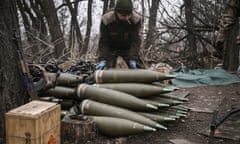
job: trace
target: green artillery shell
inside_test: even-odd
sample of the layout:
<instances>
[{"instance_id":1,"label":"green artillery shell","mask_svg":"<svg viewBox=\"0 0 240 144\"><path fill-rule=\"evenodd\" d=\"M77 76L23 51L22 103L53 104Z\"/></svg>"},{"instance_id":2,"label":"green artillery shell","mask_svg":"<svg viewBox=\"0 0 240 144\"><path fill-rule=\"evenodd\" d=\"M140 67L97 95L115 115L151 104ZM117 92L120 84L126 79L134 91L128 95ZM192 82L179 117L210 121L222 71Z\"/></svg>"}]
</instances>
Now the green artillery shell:
<instances>
[{"instance_id":1,"label":"green artillery shell","mask_svg":"<svg viewBox=\"0 0 240 144\"><path fill-rule=\"evenodd\" d=\"M117 106L127 108L133 110L143 110L154 109L158 109L158 107L148 103L147 102L143 100L123 92L112 90L110 89L100 88L85 84L80 84L77 91L77 96L80 98L86 98L94 100L100 102Z\"/></svg>"},{"instance_id":2,"label":"green artillery shell","mask_svg":"<svg viewBox=\"0 0 240 144\"><path fill-rule=\"evenodd\" d=\"M184 111L188 111L192 109L191 108L186 106L180 105L176 106L173 106L173 107Z\"/></svg>"},{"instance_id":3,"label":"green artillery shell","mask_svg":"<svg viewBox=\"0 0 240 144\"><path fill-rule=\"evenodd\" d=\"M57 86L58 85L72 87L76 86L83 81L83 77L76 75L68 73L60 73L60 74L58 77L56 73L48 73L48 76L51 80L56 81Z\"/></svg>"},{"instance_id":4,"label":"green artillery shell","mask_svg":"<svg viewBox=\"0 0 240 144\"><path fill-rule=\"evenodd\" d=\"M159 110L158 112L160 113L173 115L183 117L187 117L186 113L182 113L181 111L177 111L165 110Z\"/></svg>"},{"instance_id":5,"label":"green artillery shell","mask_svg":"<svg viewBox=\"0 0 240 144\"><path fill-rule=\"evenodd\" d=\"M45 95L49 96L53 96L57 98L70 99L78 97L76 95L76 90L73 88L64 87L60 86L56 86L56 87L49 89L44 92Z\"/></svg>"},{"instance_id":6,"label":"green artillery shell","mask_svg":"<svg viewBox=\"0 0 240 144\"><path fill-rule=\"evenodd\" d=\"M151 83L155 81L159 81L168 79L172 79L176 77L175 75L164 74L159 72L143 69L130 70L128 69L112 69L108 70L100 70L95 72L95 77L96 83L131 83L129 82L136 83Z\"/></svg>"},{"instance_id":7,"label":"green artillery shell","mask_svg":"<svg viewBox=\"0 0 240 144\"><path fill-rule=\"evenodd\" d=\"M166 108L162 108L162 109L158 111L167 111L174 112L178 113L187 114L187 111L178 109L173 107L173 106Z\"/></svg>"},{"instance_id":8,"label":"green artillery shell","mask_svg":"<svg viewBox=\"0 0 240 144\"><path fill-rule=\"evenodd\" d=\"M166 104L155 101L147 99L141 99L145 101L146 101L146 102L156 106L160 108L165 108L171 106L168 104Z\"/></svg>"},{"instance_id":9,"label":"green artillery shell","mask_svg":"<svg viewBox=\"0 0 240 144\"><path fill-rule=\"evenodd\" d=\"M172 109L179 110L187 112L190 110L182 107L178 107L181 105L178 106L171 106Z\"/></svg>"},{"instance_id":10,"label":"green artillery shell","mask_svg":"<svg viewBox=\"0 0 240 144\"><path fill-rule=\"evenodd\" d=\"M176 119L180 118L180 116L178 116L175 114L173 114L165 112L152 112L151 114L162 116L168 117Z\"/></svg>"},{"instance_id":11,"label":"green artillery shell","mask_svg":"<svg viewBox=\"0 0 240 144\"><path fill-rule=\"evenodd\" d=\"M168 87L161 87L148 84L136 83L106 83L104 84L98 84L95 86L102 88L106 88L120 91L133 95L137 97L147 97L157 95L174 91L173 89L168 89Z\"/></svg>"},{"instance_id":12,"label":"green artillery shell","mask_svg":"<svg viewBox=\"0 0 240 144\"><path fill-rule=\"evenodd\" d=\"M80 106L81 112L82 114L100 116L106 116L122 118L134 121L151 127L156 128L167 129L167 128L150 119L130 110L115 106L107 104L97 102L92 100L87 99L83 101Z\"/></svg>"},{"instance_id":13,"label":"green artillery shell","mask_svg":"<svg viewBox=\"0 0 240 144\"><path fill-rule=\"evenodd\" d=\"M142 112L137 112L140 114L153 120L161 123L164 122L173 121L177 119L169 117L166 116L158 115L150 113Z\"/></svg>"},{"instance_id":14,"label":"green artillery shell","mask_svg":"<svg viewBox=\"0 0 240 144\"><path fill-rule=\"evenodd\" d=\"M96 124L97 127L100 132L101 133L108 136L117 137L127 136L142 133L147 132L151 132L156 131L156 129L139 123L129 120L120 118L112 117L94 116L87 116L93 118L93 120Z\"/></svg>"},{"instance_id":15,"label":"green artillery shell","mask_svg":"<svg viewBox=\"0 0 240 144\"><path fill-rule=\"evenodd\" d=\"M178 105L183 103L185 102L180 101L167 98L165 98L154 96L156 97L147 98L150 100L162 103L168 104L172 106L174 105Z\"/></svg>"},{"instance_id":16,"label":"green artillery shell","mask_svg":"<svg viewBox=\"0 0 240 144\"><path fill-rule=\"evenodd\" d=\"M160 97L171 99L175 100L184 101L184 102L189 100L186 98L181 97L173 96L166 94L160 94Z\"/></svg>"}]
</instances>

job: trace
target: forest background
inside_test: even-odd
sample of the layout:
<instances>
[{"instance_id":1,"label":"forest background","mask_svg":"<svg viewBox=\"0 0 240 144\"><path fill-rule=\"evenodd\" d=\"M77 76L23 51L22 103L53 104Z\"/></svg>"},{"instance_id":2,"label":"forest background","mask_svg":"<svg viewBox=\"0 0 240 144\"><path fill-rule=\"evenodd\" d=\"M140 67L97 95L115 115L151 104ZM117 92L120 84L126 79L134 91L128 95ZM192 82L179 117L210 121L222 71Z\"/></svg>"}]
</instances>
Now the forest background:
<instances>
[{"instance_id":1,"label":"forest background","mask_svg":"<svg viewBox=\"0 0 240 144\"><path fill-rule=\"evenodd\" d=\"M215 66L215 59L216 54L214 48L214 43L224 5L224 0L214 1L206 0L200 1L152 0L134 0L134 9L142 15L143 31L142 29L143 38L140 55L144 63L147 67L153 63L164 62L174 66L182 64L192 68L211 68ZM25 0L18 0L17 6L18 6L23 45L23 49L29 61L36 63L44 63L52 57L59 60L76 59L95 61L99 35L99 26L102 14L109 9L114 7L115 0L81 0L73 1L69 0L57 1L49 0L45 1Z\"/></svg>"}]
</instances>

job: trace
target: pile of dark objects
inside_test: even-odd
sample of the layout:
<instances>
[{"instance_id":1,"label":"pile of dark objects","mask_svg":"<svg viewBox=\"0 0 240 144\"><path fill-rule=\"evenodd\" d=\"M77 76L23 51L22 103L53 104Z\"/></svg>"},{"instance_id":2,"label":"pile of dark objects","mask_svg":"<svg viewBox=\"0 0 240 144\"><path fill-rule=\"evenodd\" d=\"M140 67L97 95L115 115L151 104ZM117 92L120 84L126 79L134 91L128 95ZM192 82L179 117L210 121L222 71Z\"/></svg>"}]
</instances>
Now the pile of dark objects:
<instances>
[{"instance_id":1,"label":"pile of dark objects","mask_svg":"<svg viewBox=\"0 0 240 144\"><path fill-rule=\"evenodd\" d=\"M92 119L96 125L96 127L101 135L112 137L120 137L133 135L148 132L153 132L159 130L167 130L167 123L173 122L187 116L189 109L183 105L188 99L171 94L179 88L173 86L164 84L164 81L175 78L175 76L158 72L152 70L142 69L133 70L127 69L112 69L96 71L95 70L96 63L82 61L78 62L69 61L59 64L53 62L49 62L45 64L29 64L30 72L33 78L34 85L37 90L39 99L43 101L55 102L60 104L63 113L62 118L66 117L66 112L71 115L73 119L81 120Z\"/></svg>"}]
</instances>

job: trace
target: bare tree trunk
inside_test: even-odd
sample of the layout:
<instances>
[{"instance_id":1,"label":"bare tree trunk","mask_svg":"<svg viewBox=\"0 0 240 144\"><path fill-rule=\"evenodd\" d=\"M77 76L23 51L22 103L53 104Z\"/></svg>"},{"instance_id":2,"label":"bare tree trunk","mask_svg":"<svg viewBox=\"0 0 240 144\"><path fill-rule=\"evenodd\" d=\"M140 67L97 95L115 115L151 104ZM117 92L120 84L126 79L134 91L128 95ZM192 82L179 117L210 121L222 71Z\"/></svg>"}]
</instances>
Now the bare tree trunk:
<instances>
[{"instance_id":1,"label":"bare tree trunk","mask_svg":"<svg viewBox=\"0 0 240 144\"><path fill-rule=\"evenodd\" d=\"M108 9L114 8L115 4L115 0L110 0L110 3Z\"/></svg>"},{"instance_id":2,"label":"bare tree trunk","mask_svg":"<svg viewBox=\"0 0 240 144\"><path fill-rule=\"evenodd\" d=\"M61 28L60 29L60 24L58 19L55 6L53 0L41 0L41 7L44 14L46 18L48 24L50 35L51 33L51 40L54 45L54 54L55 58L58 58L62 56L63 54L64 49L66 48L64 39Z\"/></svg>"},{"instance_id":3,"label":"bare tree trunk","mask_svg":"<svg viewBox=\"0 0 240 144\"><path fill-rule=\"evenodd\" d=\"M85 36L84 43L81 55L85 55L87 52L89 44L90 37L92 24L92 4L93 0L88 0L88 7L87 22L87 28Z\"/></svg>"},{"instance_id":4,"label":"bare tree trunk","mask_svg":"<svg viewBox=\"0 0 240 144\"><path fill-rule=\"evenodd\" d=\"M103 14L108 10L112 8L114 8L115 4L115 0L102 0L104 1L103 8Z\"/></svg>"},{"instance_id":5,"label":"bare tree trunk","mask_svg":"<svg viewBox=\"0 0 240 144\"><path fill-rule=\"evenodd\" d=\"M47 27L45 22L44 21L44 15L40 7L41 7L40 4L41 4L39 0L30 0L31 7L34 12L35 12L36 16L35 24L33 24L38 26L36 27L38 31L39 33L40 31L40 38L45 37L46 37L47 31Z\"/></svg>"},{"instance_id":6,"label":"bare tree trunk","mask_svg":"<svg viewBox=\"0 0 240 144\"><path fill-rule=\"evenodd\" d=\"M47 30L46 25L44 22L43 18L43 14L37 2L34 2L34 0L30 0L30 6L27 2L26 4L26 0L17 0L17 4L20 12L23 19L23 22L27 38L28 38L28 42L31 48L31 54L33 55L33 59L35 59L34 55L37 55L42 47L47 47L38 40L40 39L44 41L46 40L46 36Z\"/></svg>"},{"instance_id":7,"label":"bare tree trunk","mask_svg":"<svg viewBox=\"0 0 240 144\"><path fill-rule=\"evenodd\" d=\"M73 51L73 55L71 52L71 57L74 58L78 57L79 56L81 51L82 51L83 40L79 25L77 18L78 12L78 7L79 1L76 1L72 7L72 5L70 1L71 0L65 0L69 9L69 10L71 14L71 26L69 40L69 50L70 48L72 53Z\"/></svg>"},{"instance_id":8,"label":"bare tree trunk","mask_svg":"<svg viewBox=\"0 0 240 144\"><path fill-rule=\"evenodd\" d=\"M5 113L11 109L16 107L24 103L26 92L23 87L20 75L19 67L18 50L21 50L20 39L18 20L17 14L16 1L14 0L1 0L0 5L0 14L1 12L0 21L0 47L1 51L0 56L0 130L0 143L5 143Z\"/></svg>"},{"instance_id":9,"label":"bare tree trunk","mask_svg":"<svg viewBox=\"0 0 240 144\"><path fill-rule=\"evenodd\" d=\"M152 0L152 4L150 10L150 15L148 27L147 37L145 47L146 48L148 49L149 48L152 46L155 40L156 33L156 29L157 13L158 9L160 0Z\"/></svg>"},{"instance_id":10,"label":"bare tree trunk","mask_svg":"<svg viewBox=\"0 0 240 144\"><path fill-rule=\"evenodd\" d=\"M144 0L141 0L142 14L142 24L144 24L145 18L144 19L145 13L145 7Z\"/></svg>"},{"instance_id":11,"label":"bare tree trunk","mask_svg":"<svg viewBox=\"0 0 240 144\"><path fill-rule=\"evenodd\" d=\"M189 61L191 62L190 64L192 67L197 64L198 64L197 49L196 42L196 38L194 34L195 34L194 29L193 14L192 7L193 5L191 0L184 0L185 8L186 25L187 33L187 46L189 50L186 52L189 53Z\"/></svg>"},{"instance_id":12,"label":"bare tree trunk","mask_svg":"<svg viewBox=\"0 0 240 144\"><path fill-rule=\"evenodd\" d=\"M36 42L33 37L34 36L36 35L36 24L35 26L36 21L36 17L33 16L35 15L33 15L31 10L26 3L26 1L24 0L18 0L17 3L19 9L22 17L23 19L24 26L26 33L27 39L28 37L28 42L31 47L31 54L33 55L37 53L39 49L38 48L36 44L35 46L35 42ZM32 21L33 22L29 22L31 21L29 20L27 15L28 13L29 17Z\"/></svg>"},{"instance_id":13,"label":"bare tree trunk","mask_svg":"<svg viewBox=\"0 0 240 144\"><path fill-rule=\"evenodd\" d=\"M109 0L103 0L103 10L102 14L103 14L107 11L108 7Z\"/></svg>"},{"instance_id":14,"label":"bare tree trunk","mask_svg":"<svg viewBox=\"0 0 240 144\"><path fill-rule=\"evenodd\" d=\"M145 13L145 9L146 11L145 7L144 0L141 0L142 14L142 23L141 21L142 25L142 31L141 32L145 31L144 30L143 27L144 29L144 25L145 17L144 19ZM140 58L143 60L143 64L145 62L144 59L144 37L142 36L141 46L139 54Z\"/></svg>"},{"instance_id":15,"label":"bare tree trunk","mask_svg":"<svg viewBox=\"0 0 240 144\"><path fill-rule=\"evenodd\" d=\"M239 65L239 45L235 42L237 42L237 37L239 30L239 20L238 21L235 25L231 30L229 36L227 37L226 38L224 46L224 51L223 64L223 68L230 71L236 71Z\"/></svg>"}]
</instances>

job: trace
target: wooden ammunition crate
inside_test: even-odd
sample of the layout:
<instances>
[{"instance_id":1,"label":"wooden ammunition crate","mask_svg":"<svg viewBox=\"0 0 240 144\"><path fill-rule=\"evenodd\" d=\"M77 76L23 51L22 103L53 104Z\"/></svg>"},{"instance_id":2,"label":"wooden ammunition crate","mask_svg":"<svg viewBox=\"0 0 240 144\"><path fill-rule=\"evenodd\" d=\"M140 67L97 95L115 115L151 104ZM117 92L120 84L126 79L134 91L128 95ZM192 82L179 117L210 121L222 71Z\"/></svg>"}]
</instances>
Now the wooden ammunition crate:
<instances>
[{"instance_id":1,"label":"wooden ammunition crate","mask_svg":"<svg viewBox=\"0 0 240 144\"><path fill-rule=\"evenodd\" d=\"M60 130L61 114L60 116L61 110L60 105L55 103L50 102L36 101L31 101L31 102L21 106L8 112L5 114L6 122L6 140L7 144L60 144Z\"/></svg>"}]
</instances>

